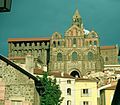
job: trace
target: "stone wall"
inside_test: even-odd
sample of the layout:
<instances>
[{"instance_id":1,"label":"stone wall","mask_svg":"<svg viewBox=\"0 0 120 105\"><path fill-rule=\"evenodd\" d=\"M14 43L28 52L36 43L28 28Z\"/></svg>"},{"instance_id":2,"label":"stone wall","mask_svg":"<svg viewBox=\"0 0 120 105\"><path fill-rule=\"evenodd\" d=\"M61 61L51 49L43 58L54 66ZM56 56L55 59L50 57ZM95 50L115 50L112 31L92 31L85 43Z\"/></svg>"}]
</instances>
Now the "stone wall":
<instances>
[{"instance_id":1,"label":"stone wall","mask_svg":"<svg viewBox=\"0 0 120 105\"><path fill-rule=\"evenodd\" d=\"M35 101L37 94L34 83L34 81L30 79L24 74L23 74L14 68L9 65L8 65L2 61L0 61L0 73L1 81L5 83L5 92L4 99L0 100L0 105L12 105L10 104L14 99L14 101L18 101L18 100L23 102L23 104L21 105L38 105L34 103L36 102Z\"/></svg>"}]
</instances>

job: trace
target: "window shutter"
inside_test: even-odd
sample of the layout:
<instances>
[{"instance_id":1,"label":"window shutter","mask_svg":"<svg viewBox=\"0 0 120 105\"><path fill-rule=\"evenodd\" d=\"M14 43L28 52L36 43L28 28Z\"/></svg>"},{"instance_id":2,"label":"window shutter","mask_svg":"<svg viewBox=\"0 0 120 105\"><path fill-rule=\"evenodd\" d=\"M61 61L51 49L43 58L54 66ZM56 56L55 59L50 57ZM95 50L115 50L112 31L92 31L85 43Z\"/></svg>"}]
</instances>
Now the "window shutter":
<instances>
[{"instance_id":1,"label":"window shutter","mask_svg":"<svg viewBox=\"0 0 120 105\"><path fill-rule=\"evenodd\" d=\"M81 89L81 90L80 93L81 91L80 95L83 96L83 89Z\"/></svg>"},{"instance_id":2,"label":"window shutter","mask_svg":"<svg viewBox=\"0 0 120 105\"><path fill-rule=\"evenodd\" d=\"M92 89L89 89L88 92L89 95L87 96L92 96Z\"/></svg>"},{"instance_id":3,"label":"window shutter","mask_svg":"<svg viewBox=\"0 0 120 105\"><path fill-rule=\"evenodd\" d=\"M80 105L83 105L83 101L80 101Z\"/></svg>"},{"instance_id":4,"label":"window shutter","mask_svg":"<svg viewBox=\"0 0 120 105\"><path fill-rule=\"evenodd\" d=\"M92 105L92 103L93 102L89 101L89 105Z\"/></svg>"}]
</instances>

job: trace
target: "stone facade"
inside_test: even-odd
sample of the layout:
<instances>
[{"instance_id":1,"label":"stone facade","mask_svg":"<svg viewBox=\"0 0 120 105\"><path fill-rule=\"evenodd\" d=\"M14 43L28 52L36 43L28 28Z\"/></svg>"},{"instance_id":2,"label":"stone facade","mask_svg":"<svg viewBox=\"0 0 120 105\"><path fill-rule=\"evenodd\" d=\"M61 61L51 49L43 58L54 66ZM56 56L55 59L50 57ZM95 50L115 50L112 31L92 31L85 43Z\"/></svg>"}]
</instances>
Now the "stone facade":
<instances>
[{"instance_id":1,"label":"stone facade","mask_svg":"<svg viewBox=\"0 0 120 105\"><path fill-rule=\"evenodd\" d=\"M6 63L0 60L0 90L2 87L3 96L5 96L0 99L0 105L19 105L17 104L22 105L37 105L38 103L37 99L39 98L38 95L38 94L35 87L34 81L31 79L30 79L25 75L11 66L6 64Z\"/></svg>"},{"instance_id":2,"label":"stone facade","mask_svg":"<svg viewBox=\"0 0 120 105\"><path fill-rule=\"evenodd\" d=\"M83 25L82 19L80 15L78 10L76 10L74 15L73 16L72 20L72 24L65 33L64 37L60 34L58 32L54 32L51 36L50 38L30 38L22 39L24 38L10 39L8 40L9 48L9 59L13 60L13 61L21 63L25 63L25 56L28 54L32 54L34 57L34 62L36 63L38 62L43 65L47 65L49 71L59 71L66 72L72 75L72 76L76 76L80 77L88 74L92 71L102 71L104 68L104 64L108 64L110 65L114 64L118 64L118 50L119 52L118 46L101 46L99 45L100 39L99 35L94 30L90 31L86 30L85 29Z\"/></svg>"}]
</instances>

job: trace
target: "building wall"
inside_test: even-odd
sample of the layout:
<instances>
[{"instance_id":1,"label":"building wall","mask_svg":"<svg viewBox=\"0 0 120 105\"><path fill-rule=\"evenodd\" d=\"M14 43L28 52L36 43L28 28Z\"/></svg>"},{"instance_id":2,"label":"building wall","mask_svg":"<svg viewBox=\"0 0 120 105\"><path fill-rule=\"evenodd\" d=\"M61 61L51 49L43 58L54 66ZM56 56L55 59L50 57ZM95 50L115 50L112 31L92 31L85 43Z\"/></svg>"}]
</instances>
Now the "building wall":
<instances>
[{"instance_id":1,"label":"building wall","mask_svg":"<svg viewBox=\"0 0 120 105\"><path fill-rule=\"evenodd\" d=\"M57 81L60 86L60 91L61 89L62 93L61 97L64 97L64 99L61 105L68 105L67 102L68 101L72 102L71 103L70 105L75 105L75 79L69 78L57 78ZM71 90L71 94L68 94L67 91L68 88L72 89ZM67 83L67 81L68 81L68 82Z\"/></svg>"},{"instance_id":2,"label":"building wall","mask_svg":"<svg viewBox=\"0 0 120 105\"><path fill-rule=\"evenodd\" d=\"M114 94L114 91L116 90L105 90L105 95L106 105L111 105Z\"/></svg>"},{"instance_id":3,"label":"building wall","mask_svg":"<svg viewBox=\"0 0 120 105\"><path fill-rule=\"evenodd\" d=\"M114 48L108 49L109 48L99 50L101 51L101 56L102 56L104 60L104 64L107 65L111 65L118 64L119 63L118 58L118 53L119 49L118 46L114 46Z\"/></svg>"},{"instance_id":4,"label":"building wall","mask_svg":"<svg viewBox=\"0 0 120 105\"><path fill-rule=\"evenodd\" d=\"M65 33L65 37L63 38L62 39L62 35L56 32L51 36L50 43L50 69L51 71L55 71L57 70L66 72L70 74L73 71L77 71L81 76L87 74L88 72L95 71L101 71L103 68L103 60L100 55L99 43L99 39L98 34L93 31L86 35L85 34L81 28L74 25L73 24Z\"/></svg>"},{"instance_id":5,"label":"building wall","mask_svg":"<svg viewBox=\"0 0 120 105\"><path fill-rule=\"evenodd\" d=\"M89 105L97 105L97 83L95 82L91 82L83 81L85 82L80 81L76 81L78 82L75 82L75 94L76 92L75 97L75 102L76 104L74 105L85 105L83 104L85 100L85 103L87 100L88 104ZM83 94L82 91L83 93L83 89L88 89L88 94Z\"/></svg>"},{"instance_id":6,"label":"building wall","mask_svg":"<svg viewBox=\"0 0 120 105\"><path fill-rule=\"evenodd\" d=\"M13 60L18 63L25 63L25 59L24 59L28 53L29 54L30 54L34 56L34 58L36 58L40 59L43 64L47 65L49 60L49 41L38 41L40 40L36 41L24 41L20 40L22 41L9 41L8 44L9 48L8 46L8 55L9 59ZM30 40L29 38L28 40Z\"/></svg>"},{"instance_id":7,"label":"building wall","mask_svg":"<svg viewBox=\"0 0 120 105\"><path fill-rule=\"evenodd\" d=\"M1 101L0 99L0 102L4 103L0 105L11 105L13 101L20 102L22 102L22 105L35 105L35 104L37 105L38 103L38 95L36 91L35 84L34 86L34 81L30 79L25 75L21 73L9 65L8 65L2 61L0 61L0 74L1 80L5 85L4 84L5 88L4 97Z\"/></svg>"}]
</instances>

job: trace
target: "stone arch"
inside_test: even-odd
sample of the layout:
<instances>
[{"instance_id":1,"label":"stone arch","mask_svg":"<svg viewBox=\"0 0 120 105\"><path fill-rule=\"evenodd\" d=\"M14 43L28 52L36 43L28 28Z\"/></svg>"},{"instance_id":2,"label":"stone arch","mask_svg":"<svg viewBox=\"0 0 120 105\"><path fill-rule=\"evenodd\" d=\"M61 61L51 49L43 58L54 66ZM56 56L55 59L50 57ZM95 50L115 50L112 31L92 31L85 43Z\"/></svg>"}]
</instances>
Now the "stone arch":
<instances>
[{"instance_id":1,"label":"stone arch","mask_svg":"<svg viewBox=\"0 0 120 105\"><path fill-rule=\"evenodd\" d=\"M75 69L73 69L70 73L71 76L75 77L79 77L80 78L81 77L80 72L79 70Z\"/></svg>"}]
</instances>

